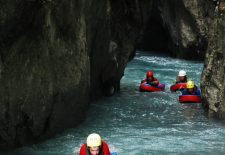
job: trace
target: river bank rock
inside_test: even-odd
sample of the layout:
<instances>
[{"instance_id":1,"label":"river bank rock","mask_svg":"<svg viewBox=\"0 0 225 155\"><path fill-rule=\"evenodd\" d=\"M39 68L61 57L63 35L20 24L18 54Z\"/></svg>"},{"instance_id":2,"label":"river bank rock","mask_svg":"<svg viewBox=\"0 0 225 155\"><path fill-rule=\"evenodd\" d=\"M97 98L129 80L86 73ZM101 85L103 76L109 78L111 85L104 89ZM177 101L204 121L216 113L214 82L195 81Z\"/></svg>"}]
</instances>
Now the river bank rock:
<instances>
[{"instance_id":1,"label":"river bank rock","mask_svg":"<svg viewBox=\"0 0 225 155\"><path fill-rule=\"evenodd\" d=\"M209 43L204 64L204 69L202 73L201 84L203 103L204 107L207 109L209 117L214 117L225 120L225 49L225 13L224 9L225 7L225 2L221 1L222 2L218 2L216 7L212 16L211 24L209 26Z\"/></svg>"}]
</instances>

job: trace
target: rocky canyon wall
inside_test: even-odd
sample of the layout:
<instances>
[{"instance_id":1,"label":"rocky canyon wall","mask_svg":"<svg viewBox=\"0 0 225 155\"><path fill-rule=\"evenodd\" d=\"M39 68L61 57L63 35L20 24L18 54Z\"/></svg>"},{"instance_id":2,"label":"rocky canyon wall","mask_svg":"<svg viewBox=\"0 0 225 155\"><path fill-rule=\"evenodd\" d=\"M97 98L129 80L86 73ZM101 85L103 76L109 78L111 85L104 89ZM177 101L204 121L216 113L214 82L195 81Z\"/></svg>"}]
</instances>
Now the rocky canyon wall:
<instances>
[{"instance_id":1,"label":"rocky canyon wall","mask_svg":"<svg viewBox=\"0 0 225 155\"><path fill-rule=\"evenodd\" d=\"M0 105L1 109L0 116L0 144L1 148L5 148L19 146L58 132L67 127L71 127L77 124L84 118L90 95L90 59L87 50L87 38L85 12L85 3L81 1L74 1L70 0L66 2L58 1L44 1L29 0L25 1L0 1L1 13L0 33L1 35L0 43L1 47L0 52L1 59L0 68Z\"/></svg>"},{"instance_id":2,"label":"rocky canyon wall","mask_svg":"<svg viewBox=\"0 0 225 155\"><path fill-rule=\"evenodd\" d=\"M203 0L153 0L152 10L148 19L144 26L144 29L140 37L138 44L140 49L149 51L150 50L162 52L168 52L171 56L179 58L190 59L194 59L203 60L206 52L208 42L207 33L208 31L206 22L205 22L208 17L208 12L207 7L212 7Z\"/></svg>"},{"instance_id":3,"label":"rocky canyon wall","mask_svg":"<svg viewBox=\"0 0 225 155\"><path fill-rule=\"evenodd\" d=\"M85 117L90 101L97 99L104 95L112 95L115 91L119 90L119 83L127 63L135 54L134 45L139 32L141 19L139 6L143 4L135 0L130 1L126 0L119 1L99 0L101 1L71 0L64 1L58 0L38 0L8 1L0 0L0 90L0 106L1 110L0 115L0 147L3 149L19 146L49 137L66 128L73 127L80 123ZM145 4L149 3L147 0Z\"/></svg>"},{"instance_id":4,"label":"rocky canyon wall","mask_svg":"<svg viewBox=\"0 0 225 155\"><path fill-rule=\"evenodd\" d=\"M225 120L225 1L217 1L216 4L212 10L211 14L211 18L209 26L209 44L206 55L204 65L204 69L202 73L201 87L203 100L203 104L206 109L208 112L209 117L214 117Z\"/></svg>"}]
</instances>

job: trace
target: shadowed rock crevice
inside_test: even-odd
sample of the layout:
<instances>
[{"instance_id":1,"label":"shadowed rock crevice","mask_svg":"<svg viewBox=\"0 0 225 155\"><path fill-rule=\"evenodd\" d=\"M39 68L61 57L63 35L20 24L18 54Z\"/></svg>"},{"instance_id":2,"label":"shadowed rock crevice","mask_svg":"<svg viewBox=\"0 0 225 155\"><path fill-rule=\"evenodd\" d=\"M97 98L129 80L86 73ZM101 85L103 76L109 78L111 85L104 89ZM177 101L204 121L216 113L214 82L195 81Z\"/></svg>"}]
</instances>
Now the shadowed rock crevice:
<instances>
[{"instance_id":1,"label":"shadowed rock crevice","mask_svg":"<svg viewBox=\"0 0 225 155\"><path fill-rule=\"evenodd\" d=\"M149 19L148 19L146 24L144 25L145 27L143 31L143 34L140 41L137 46L137 48L146 51L154 51L167 53L171 53L172 51L171 52L169 48L172 43L172 40L167 27L164 25L163 24L164 21L162 20L161 13L155 2L154 4L156 5L153 5L151 14L150 15Z\"/></svg>"},{"instance_id":2,"label":"shadowed rock crevice","mask_svg":"<svg viewBox=\"0 0 225 155\"><path fill-rule=\"evenodd\" d=\"M156 51L170 53L170 55L178 58L191 59L198 59L203 60L207 47L208 43L207 34L207 25L205 25L205 21L207 16L204 12L203 1L183 1L177 0L173 1L169 1L153 0L153 4L151 9L150 16L145 23L144 28L137 45L139 49Z\"/></svg>"}]
</instances>

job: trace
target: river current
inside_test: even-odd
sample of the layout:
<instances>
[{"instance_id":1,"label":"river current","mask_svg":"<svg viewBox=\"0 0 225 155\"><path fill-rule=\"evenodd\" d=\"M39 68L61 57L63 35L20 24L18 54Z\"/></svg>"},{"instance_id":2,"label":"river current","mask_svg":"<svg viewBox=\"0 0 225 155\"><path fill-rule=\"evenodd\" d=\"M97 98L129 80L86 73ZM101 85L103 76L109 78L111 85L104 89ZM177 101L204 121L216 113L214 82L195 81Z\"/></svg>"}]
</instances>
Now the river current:
<instances>
[{"instance_id":1,"label":"river current","mask_svg":"<svg viewBox=\"0 0 225 155\"><path fill-rule=\"evenodd\" d=\"M178 102L178 97L179 93L172 93L169 89L174 82L179 71L182 69L187 71L188 78L194 80L199 87L203 63L198 61L191 61L175 59L164 55L158 55L154 53L137 52L136 56L127 66L123 77L121 81L121 90L112 97L106 97L93 103L88 111L87 118L83 123L76 128L67 130L51 139L45 141L40 144L36 144L31 146L18 149L12 152L1 154L4 155L72 155L78 154L81 144L84 143L88 134L95 132L100 134L102 138L108 143L111 152L116 152L120 155L208 155L225 155L225 124L219 121L207 118L205 113L200 104L182 104ZM166 87L164 92L139 92L139 86L140 82L145 76L146 70L153 70L155 76L161 83L165 83Z\"/></svg>"}]
</instances>

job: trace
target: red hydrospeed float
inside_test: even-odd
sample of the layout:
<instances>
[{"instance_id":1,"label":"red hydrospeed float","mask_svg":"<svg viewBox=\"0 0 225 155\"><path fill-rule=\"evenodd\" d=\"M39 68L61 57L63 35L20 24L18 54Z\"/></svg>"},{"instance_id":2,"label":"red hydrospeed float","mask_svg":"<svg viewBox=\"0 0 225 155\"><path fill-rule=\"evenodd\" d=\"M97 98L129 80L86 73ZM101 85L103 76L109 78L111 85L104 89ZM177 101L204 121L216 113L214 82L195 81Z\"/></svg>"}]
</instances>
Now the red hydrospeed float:
<instances>
[{"instance_id":1,"label":"red hydrospeed float","mask_svg":"<svg viewBox=\"0 0 225 155\"><path fill-rule=\"evenodd\" d=\"M201 103L201 96L199 95L180 95L179 98L179 102L182 103Z\"/></svg>"},{"instance_id":2,"label":"red hydrospeed float","mask_svg":"<svg viewBox=\"0 0 225 155\"><path fill-rule=\"evenodd\" d=\"M158 86L153 86L149 84L148 84L144 83L146 84L141 84L139 88L140 91L154 92L159 91L164 91L165 87L165 84L158 84Z\"/></svg>"},{"instance_id":3,"label":"red hydrospeed float","mask_svg":"<svg viewBox=\"0 0 225 155\"><path fill-rule=\"evenodd\" d=\"M176 91L181 90L185 88L186 88L186 83L177 83L173 85L170 87L171 92L172 91Z\"/></svg>"}]
</instances>

